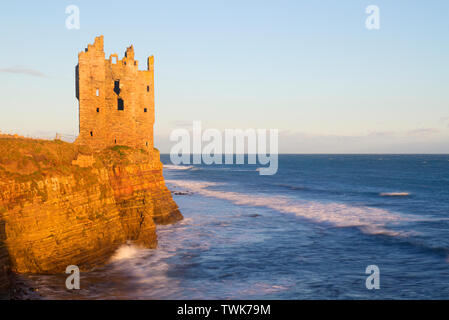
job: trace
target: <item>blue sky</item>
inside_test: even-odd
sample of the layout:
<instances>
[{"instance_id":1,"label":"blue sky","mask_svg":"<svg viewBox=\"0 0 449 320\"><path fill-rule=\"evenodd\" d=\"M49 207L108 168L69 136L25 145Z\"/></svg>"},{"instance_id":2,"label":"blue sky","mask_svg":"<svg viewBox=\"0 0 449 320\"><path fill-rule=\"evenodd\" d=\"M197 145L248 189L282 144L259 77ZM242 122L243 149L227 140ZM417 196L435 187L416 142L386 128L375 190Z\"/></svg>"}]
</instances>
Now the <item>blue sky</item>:
<instances>
[{"instance_id":1,"label":"blue sky","mask_svg":"<svg viewBox=\"0 0 449 320\"><path fill-rule=\"evenodd\" d=\"M10 1L3 4L0 18L2 51L0 65L0 86L1 104L0 131L38 136L59 132L76 135L78 130L78 105L74 90L74 68L77 62L77 53L93 42L95 36L104 34L106 56L114 52L122 56L126 47L133 44L142 67L148 55L155 54L156 124L155 128L156 144L164 153L170 150L168 136L172 129L182 126L191 126L191 120L201 120L204 128L278 128L280 152L300 153L449 153L449 1L377 1L329 1L128 1ZM380 9L380 30L366 30L365 25L367 5L377 5ZM67 30L65 8L72 3L80 8L80 30Z\"/></svg>"}]
</instances>

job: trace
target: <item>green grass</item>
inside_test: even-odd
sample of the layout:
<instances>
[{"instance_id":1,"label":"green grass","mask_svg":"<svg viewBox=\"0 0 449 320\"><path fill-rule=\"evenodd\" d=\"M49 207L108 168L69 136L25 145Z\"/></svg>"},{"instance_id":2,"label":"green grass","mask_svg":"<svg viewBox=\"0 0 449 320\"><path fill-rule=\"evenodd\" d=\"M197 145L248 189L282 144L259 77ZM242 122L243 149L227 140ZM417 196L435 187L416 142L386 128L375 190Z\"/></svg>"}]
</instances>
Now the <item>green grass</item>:
<instances>
[{"instance_id":1,"label":"green grass","mask_svg":"<svg viewBox=\"0 0 449 320\"><path fill-rule=\"evenodd\" d=\"M20 182L39 181L51 176L72 175L78 180L82 179L88 182L93 182L98 177L92 172L92 168L83 168L72 165L72 161L78 158L79 154L87 155L94 154L95 160L93 167L98 169L115 165L126 165L132 163L150 161L150 155L147 151L140 149L135 149L127 146L119 145L108 148L98 153L93 153L88 146L81 146L59 140L48 140L32 139L28 138L0 136L0 179L12 179Z\"/></svg>"}]
</instances>

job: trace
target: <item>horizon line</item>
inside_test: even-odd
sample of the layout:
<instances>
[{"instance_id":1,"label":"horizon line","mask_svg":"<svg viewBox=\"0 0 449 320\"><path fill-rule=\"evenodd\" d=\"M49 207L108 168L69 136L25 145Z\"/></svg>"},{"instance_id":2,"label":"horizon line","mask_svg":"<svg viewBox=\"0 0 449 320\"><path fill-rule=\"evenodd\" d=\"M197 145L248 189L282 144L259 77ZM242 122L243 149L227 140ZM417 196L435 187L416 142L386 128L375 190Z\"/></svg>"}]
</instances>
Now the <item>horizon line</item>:
<instances>
[{"instance_id":1,"label":"horizon line","mask_svg":"<svg viewBox=\"0 0 449 320\"><path fill-rule=\"evenodd\" d=\"M279 155L449 155L449 153L276 153ZM203 153L200 154L196 153L188 153L188 155L202 155ZM242 154L232 153L233 156L234 155L250 155L246 153ZM170 153L160 152L161 155L170 155ZM224 153L221 155L231 155L231 154L224 154ZM256 154L250 154L253 155L258 155ZM268 154L272 154L270 153L265 153Z\"/></svg>"}]
</instances>

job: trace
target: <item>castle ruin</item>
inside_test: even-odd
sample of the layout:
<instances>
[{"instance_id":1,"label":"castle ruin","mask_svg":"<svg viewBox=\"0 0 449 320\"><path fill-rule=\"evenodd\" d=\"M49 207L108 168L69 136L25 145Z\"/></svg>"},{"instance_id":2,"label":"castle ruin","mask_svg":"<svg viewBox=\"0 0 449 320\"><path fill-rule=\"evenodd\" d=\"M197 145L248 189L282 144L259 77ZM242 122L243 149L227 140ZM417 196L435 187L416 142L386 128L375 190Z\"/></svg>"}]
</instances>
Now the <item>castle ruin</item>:
<instances>
[{"instance_id":1,"label":"castle ruin","mask_svg":"<svg viewBox=\"0 0 449 320\"><path fill-rule=\"evenodd\" d=\"M76 68L76 96L79 101L79 135L75 143L89 146L96 151L112 146L121 145L144 149L153 150L154 98L154 57L150 56L147 60L147 70L138 70L138 61L134 59L134 50L132 45L126 49L125 56L120 61L117 54L112 54L106 60L103 45L103 36L95 37L95 42L78 54L78 64Z\"/></svg>"}]
</instances>

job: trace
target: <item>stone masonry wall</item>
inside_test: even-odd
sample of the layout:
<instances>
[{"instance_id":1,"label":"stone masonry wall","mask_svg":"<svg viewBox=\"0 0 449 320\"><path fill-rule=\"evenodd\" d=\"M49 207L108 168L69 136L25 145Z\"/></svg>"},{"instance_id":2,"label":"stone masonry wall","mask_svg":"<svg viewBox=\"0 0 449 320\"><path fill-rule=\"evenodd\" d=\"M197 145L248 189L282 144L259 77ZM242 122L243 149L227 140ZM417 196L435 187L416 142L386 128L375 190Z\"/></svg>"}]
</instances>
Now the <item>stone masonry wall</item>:
<instances>
[{"instance_id":1,"label":"stone masonry wall","mask_svg":"<svg viewBox=\"0 0 449 320\"><path fill-rule=\"evenodd\" d=\"M76 90L79 103L79 136L76 143L87 145L96 150L100 150L109 146L122 145L153 150L154 100L154 59L151 55L147 61L147 70L138 70L139 64L134 58L134 51L133 46L127 48L124 59L119 60L117 54L110 55L109 59L105 59L105 54L103 48L103 36L95 38L94 44L89 44L85 51L79 53L78 58L79 62L76 68Z\"/></svg>"}]
</instances>

